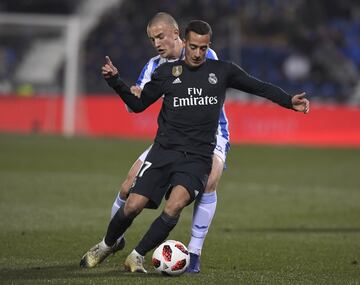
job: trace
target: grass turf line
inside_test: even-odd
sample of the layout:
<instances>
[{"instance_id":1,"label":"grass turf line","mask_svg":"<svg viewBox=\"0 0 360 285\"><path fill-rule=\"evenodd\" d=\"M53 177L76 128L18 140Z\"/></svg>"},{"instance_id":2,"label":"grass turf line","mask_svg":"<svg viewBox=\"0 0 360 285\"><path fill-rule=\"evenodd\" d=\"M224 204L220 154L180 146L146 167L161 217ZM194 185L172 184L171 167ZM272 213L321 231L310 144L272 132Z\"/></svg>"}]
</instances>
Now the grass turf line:
<instances>
[{"instance_id":1,"label":"grass turf line","mask_svg":"<svg viewBox=\"0 0 360 285\"><path fill-rule=\"evenodd\" d=\"M83 138L67 139L49 136L25 136L0 134L0 284L120 284L169 284L237 284L360 284L360 181L358 171L360 149L347 149L252 146L232 146L227 162L228 168L224 173L218 192L218 203L217 212L203 250L201 274L169 279L155 274L150 265L151 253L146 258L150 274L144 275L124 273L122 262L160 211L145 210L127 233L127 245L124 251L111 257L97 268L90 270L81 270L78 264L83 253L102 238L106 228L115 194L129 167L149 143L138 141L111 139L89 139ZM192 210L192 206L185 209L178 225L169 237L187 243L189 239Z\"/></svg>"}]
</instances>

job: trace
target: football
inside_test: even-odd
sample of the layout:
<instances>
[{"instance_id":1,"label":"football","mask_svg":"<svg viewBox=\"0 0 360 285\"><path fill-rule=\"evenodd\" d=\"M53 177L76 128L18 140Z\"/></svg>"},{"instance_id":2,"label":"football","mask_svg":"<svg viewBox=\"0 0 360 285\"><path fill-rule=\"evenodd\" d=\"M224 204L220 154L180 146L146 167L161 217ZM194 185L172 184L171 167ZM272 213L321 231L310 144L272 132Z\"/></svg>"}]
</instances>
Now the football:
<instances>
[{"instance_id":1,"label":"football","mask_svg":"<svg viewBox=\"0 0 360 285\"><path fill-rule=\"evenodd\" d=\"M185 272L189 264L190 260L190 256L188 251L186 247L183 243L173 240L167 240L155 249L152 258L152 263L156 272L166 275L175 276L180 275Z\"/></svg>"}]
</instances>

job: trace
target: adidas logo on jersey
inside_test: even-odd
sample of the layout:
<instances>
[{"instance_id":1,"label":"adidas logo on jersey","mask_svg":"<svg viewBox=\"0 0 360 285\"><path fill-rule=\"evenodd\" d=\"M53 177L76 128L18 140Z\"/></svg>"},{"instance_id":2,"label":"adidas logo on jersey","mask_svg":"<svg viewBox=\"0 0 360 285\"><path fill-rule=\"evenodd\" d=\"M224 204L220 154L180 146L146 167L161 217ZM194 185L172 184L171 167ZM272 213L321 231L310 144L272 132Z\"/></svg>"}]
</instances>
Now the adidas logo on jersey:
<instances>
[{"instance_id":1,"label":"adidas logo on jersey","mask_svg":"<svg viewBox=\"0 0 360 285\"><path fill-rule=\"evenodd\" d=\"M181 78L177 78L171 83L173 84L177 84L182 83L180 79Z\"/></svg>"}]
</instances>

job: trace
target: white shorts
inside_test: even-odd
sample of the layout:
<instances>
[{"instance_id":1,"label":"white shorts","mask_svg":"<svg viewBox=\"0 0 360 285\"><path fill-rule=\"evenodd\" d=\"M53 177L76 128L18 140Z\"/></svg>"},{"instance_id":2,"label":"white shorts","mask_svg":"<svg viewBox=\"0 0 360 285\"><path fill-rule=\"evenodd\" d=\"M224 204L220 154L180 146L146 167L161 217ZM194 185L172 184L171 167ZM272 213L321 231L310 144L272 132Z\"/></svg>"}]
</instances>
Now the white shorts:
<instances>
[{"instance_id":1,"label":"white shorts","mask_svg":"<svg viewBox=\"0 0 360 285\"><path fill-rule=\"evenodd\" d=\"M223 137L219 135L217 135L217 144L214 150L214 154L221 158L225 165L227 154L230 148L230 144L228 140Z\"/></svg>"},{"instance_id":2,"label":"white shorts","mask_svg":"<svg viewBox=\"0 0 360 285\"><path fill-rule=\"evenodd\" d=\"M149 152L152 146L153 145L149 146L139 157L138 160L141 160L139 161L144 162L147 156L147 155Z\"/></svg>"},{"instance_id":3,"label":"white shorts","mask_svg":"<svg viewBox=\"0 0 360 285\"><path fill-rule=\"evenodd\" d=\"M217 135L217 144L214 150L214 154L215 154L222 159L225 164L226 160L227 152L228 152L230 148L230 144L228 140L223 137L219 135ZM144 162L146 158L146 157L150 150L152 146L152 145L146 149L139 157L138 159L142 162Z\"/></svg>"}]
</instances>

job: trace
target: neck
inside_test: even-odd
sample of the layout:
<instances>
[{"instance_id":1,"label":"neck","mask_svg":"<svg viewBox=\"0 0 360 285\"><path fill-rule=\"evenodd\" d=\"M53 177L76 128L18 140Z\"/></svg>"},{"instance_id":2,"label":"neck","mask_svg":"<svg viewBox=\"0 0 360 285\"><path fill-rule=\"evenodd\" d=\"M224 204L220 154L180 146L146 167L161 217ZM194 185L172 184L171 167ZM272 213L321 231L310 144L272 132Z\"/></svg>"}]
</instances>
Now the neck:
<instances>
[{"instance_id":1,"label":"neck","mask_svg":"<svg viewBox=\"0 0 360 285\"><path fill-rule=\"evenodd\" d=\"M181 55L182 50L184 46L182 40L179 38L178 38L175 43L174 53L167 59L179 59Z\"/></svg>"},{"instance_id":2,"label":"neck","mask_svg":"<svg viewBox=\"0 0 360 285\"><path fill-rule=\"evenodd\" d=\"M193 70L201 67L206 61L206 59L200 64L195 66L193 65L185 58L184 63L185 61L185 65L190 69Z\"/></svg>"}]
</instances>

